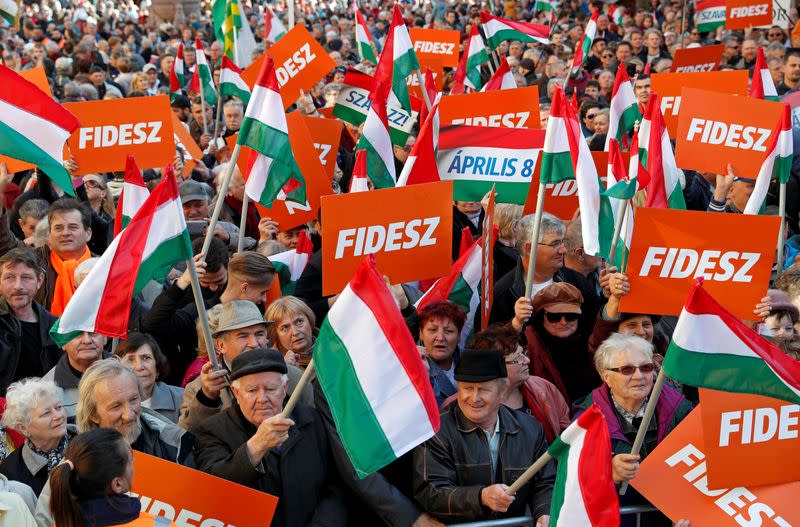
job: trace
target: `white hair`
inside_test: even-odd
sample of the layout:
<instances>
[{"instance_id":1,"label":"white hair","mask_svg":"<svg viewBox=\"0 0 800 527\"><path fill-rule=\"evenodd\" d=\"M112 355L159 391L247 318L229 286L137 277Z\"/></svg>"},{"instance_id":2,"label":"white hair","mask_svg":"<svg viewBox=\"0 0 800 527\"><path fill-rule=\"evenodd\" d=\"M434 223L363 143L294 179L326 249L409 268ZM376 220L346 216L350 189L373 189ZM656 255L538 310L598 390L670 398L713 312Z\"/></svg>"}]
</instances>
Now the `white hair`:
<instances>
[{"instance_id":1,"label":"white hair","mask_svg":"<svg viewBox=\"0 0 800 527\"><path fill-rule=\"evenodd\" d=\"M638 351L644 354L648 359L652 361L653 355L653 345L643 338L633 335L629 335L618 333L612 333L598 348L594 355L594 362L598 373L602 376L606 369L612 367L615 358L617 354L630 350Z\"/></svg>"},{"instance_id":2,"label":"white hair","mask_svg":"<svg viewBox=\"0 0 800 527\"><path fill-rule=\"evenodd\" d=\"M52 381L35 378L27 378L10 385L6 393L6 408L2 418L3 425L8 428L17 428L20 424L26 425L30 422L33 411L42 399L49 397L63 401L63 390Z\"/></svg>"},{"instance_id":3,"label":"white hair","mask_svg":"<svg viewBox=\"0 0 800 527\"><path fill-rule=\"evenodd\" d=\"M236 389L238 390L240 386L240 382L241 378L238 378L233 381L232 380L231 386ZM288 383L289 379L287 374L281 374L281 382L285 387Z\"/></svg>"}]
</instances>

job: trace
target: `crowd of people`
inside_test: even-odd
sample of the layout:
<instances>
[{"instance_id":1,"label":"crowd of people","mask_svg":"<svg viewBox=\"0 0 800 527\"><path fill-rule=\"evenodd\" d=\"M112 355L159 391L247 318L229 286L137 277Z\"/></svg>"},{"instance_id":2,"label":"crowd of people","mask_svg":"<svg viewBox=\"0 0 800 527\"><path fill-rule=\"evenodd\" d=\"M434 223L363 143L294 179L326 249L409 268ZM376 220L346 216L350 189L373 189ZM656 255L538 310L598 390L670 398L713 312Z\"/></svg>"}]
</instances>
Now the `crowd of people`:
<instances>
[{"instance_id":1,"label":"crowd of people","mask_svg":"<svg viewBox=\"0 0 800 527\"><path fill-rule=\"evenodd\" d=\"M170 107L204 154L192 170L185 170L186 151L176 147L174 162L184 214L192 236L197 272L213 341L206 342L186 265L173 268L163 284L152 283L132 301L127 336L115 343L100 334L85 332L59 347L48 331L112 240L123 173L90 174L73 178L78 198L66 197L40 168L11 174L0 164L0 396L4 397L0 435L0 497L12 504L0 525L78 526L135 525L146 516L138 499L126 495L135 479L132 450L188 466L279 497L272 526L328 525L428 526L529 515L536 526L547 525L556 470L553 460L513 496L507 488L575 418L596 403L611 433L613 479L617 486L636 477L640 464L698 403L697 389L671 382L664 387L639 454L630 451L674 327L675 317L620 311L620 301L632 288L625 273L584 250L579 217L566 221L544 212L538 239L533 240L534 222L521 205L497 204L493 220L500 231L494 246L494 301L487 329L462 336L467 314L453 302L442 301L414 308L429 283L394 284L390 289L416 342L442 416L437 434L383 469L360 479L338 434L324 393L316 381L300 387L321 324L337 297L322 295L321 220L288 229L250 207L243 221L244 176L236 168L208 249L201 250L230 152L224 140L240 130L246 106L234 97L220 101L221 111L197 97L173 96ZM798 13L792 7L789 26L700 33L694 22L695 3L681 0L625 3L624 15L612 21L609 5L598 4L597 33L582 69L566 79L593 6L574 0L558 5L552 15L532 0L491 0L487 3L436 0L400 4L408 26L458 30L464 43L483 8L510 19L550 24L550 45L504 41L492 55L505 58L518 86L538 86L543 128L556 84L576 93L583 134L593 151L604 149L616 69L626 67L641 106L650 96L650 73L669 72L676 49L722 43L725 47L720 69L752 70L761 47L780 97L800 89L800 36L791 30ZM0 25L2 64L18 72L42 66L55 100L73 102L170 94L170 73L180 43L187 72L198 66L194 39L200 39L217 79L224 45L215 39L209 2L177 13L174 20L158 19L150 2L25 0L18 27ZM372 74L375 67L358 56L352 5L303 0L294 4L295 14L338 65L288 109L312 116L334 105L348 67ZM800 361L800 262L775 271L769 292L754 309L752 326ZM753 179L684 170L681 181L687 209L739 213L754 189ZM310 238L314 251L291 296L273 297L276 269L269 257L295 248L304 236ZM240 2L261 53L268 47L272 11L288 26L287 5ZM484 225L485 203L453 202L453 259L457 258L463 229L478 238ZM360 129L345 122L334 174L334 191L348 191ZM379 52L392 17L392 2L363 2L359 7ZM800 234L800 171L793 171L788 184L787 227L790 235ZM405 145L394 145L395 166L403 167L414 141L414 132ZM642 525L673 525L658 511L642 515ZM146 169L143 178L151 189L162 179L162 169ZM536 253L531 297L524 294L531 253ZM287 417L281 414L287 399L297 388L300 402ZM647 503L631 490L619 499L622 505ZM455 71L445 68L442 92L448 94ZM769 192L768 211L777 204L777 192ZM634 516L623 516L621 525L634 525ZM216 356L222 369L214 369L208 355Z\"/></svg>"}]
</instances>

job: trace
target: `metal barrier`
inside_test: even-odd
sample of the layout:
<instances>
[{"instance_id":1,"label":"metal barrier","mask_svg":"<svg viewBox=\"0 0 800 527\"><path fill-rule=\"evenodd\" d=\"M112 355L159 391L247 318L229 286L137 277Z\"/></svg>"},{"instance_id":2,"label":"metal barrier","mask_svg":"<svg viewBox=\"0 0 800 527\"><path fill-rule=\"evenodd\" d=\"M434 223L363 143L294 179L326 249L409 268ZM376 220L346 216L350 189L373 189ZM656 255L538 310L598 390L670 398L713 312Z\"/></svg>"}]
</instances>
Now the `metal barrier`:
<instances>
[{"instance_id":1,"label":"metal barrier","mask_svg":"<svg viewBox=\"0 0 800 527\"><path fill-rule=\"evenodd\" d=\"M511 518L464 523L454 524L450 524L450 527L533 527L533 520L529 517L518 517ZM637 527L640 523L642 513L658 511L656 508L650 505L635 505L633 506L625 506L620 508L620 515L629 515L636 514Z\"/></svg>"}]
</instances>

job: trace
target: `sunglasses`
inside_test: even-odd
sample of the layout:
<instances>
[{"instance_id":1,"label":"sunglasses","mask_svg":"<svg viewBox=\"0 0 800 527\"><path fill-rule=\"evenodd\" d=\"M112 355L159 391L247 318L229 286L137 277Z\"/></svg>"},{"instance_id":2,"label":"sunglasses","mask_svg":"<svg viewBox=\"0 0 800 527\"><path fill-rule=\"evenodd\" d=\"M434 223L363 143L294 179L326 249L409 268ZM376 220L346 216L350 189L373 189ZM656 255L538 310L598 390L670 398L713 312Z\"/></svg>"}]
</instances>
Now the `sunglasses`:
<instances>
[{"instance_id":1,"label":"sunglasses","mask_svg":"<svg viewBox=\"0 0 800 527\"><path fill-rule=\"evenodd\" d=\"M572 322L577 321L580 315L575 313L559 313L545 312L545 317L549 323L559 323L562 319L568 322Z\"/></svg>"},{"instance_id":2,"label":"sunglasses","mask_svg":"<svg viewBox=\"0 0 800 527\"><path fill-rule=\"evenodd\" d=\"M631 365L627 365L615 368L606 368L606 370L615 372L620 373L625 376L630 376L634 374L637 369L643 374L652 373L655 369L655 363L647 363L637 366Z\"/></svg>"},{"instance_id":3,"label":"sunglasses","mask_svg":"<svg viewBox=\"0 0 800 527\"><path fill-rule=\"evenodd\" d=\"M613 56L613 54L604 54L603 53L602 58L612 58Z\"/></svg>"},{"instance_id":4,"label":"sunglasses","mask_svg":"<svg viewBox=\"0 0 800 527\"><path fill-rule=\"evenodd\" d=\"M587 113L586 118L590 119L594 119L597 115L597 113L591 113L593 114L588 114Z\"/></svg>"}]
</instances>

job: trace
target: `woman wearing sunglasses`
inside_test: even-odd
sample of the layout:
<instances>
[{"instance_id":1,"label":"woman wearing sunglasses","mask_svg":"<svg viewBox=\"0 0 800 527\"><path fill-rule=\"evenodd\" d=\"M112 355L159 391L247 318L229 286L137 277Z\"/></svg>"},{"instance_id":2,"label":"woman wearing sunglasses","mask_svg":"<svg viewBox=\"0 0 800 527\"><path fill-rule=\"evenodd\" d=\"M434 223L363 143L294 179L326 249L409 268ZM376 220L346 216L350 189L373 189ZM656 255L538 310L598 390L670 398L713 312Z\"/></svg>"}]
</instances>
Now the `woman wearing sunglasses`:
<instances>
[{"instance_id":1,"label":"woman wearing sunglasses","mask_svg":"<svg viewBox=\"0 0 800 527\"><path fill-rule=\"evenodd\" d=\"M598 405L606 420L610 435L613 455L612 464L614 482L620 483L634 478L638 472L640 460L646 457L678 424L692 409L691 403L678 391L668 385L664 386L656 406L655 419L649 424L640 455L631 455L630 451L654 384L656 371L651 344L643 338L633 335L614 333L600 345L594 355L594 364L604 383L589 395L574 404L575 419L594 403ZM668 520L659 513L652 513L643 517L643 526L671 525ZM630 487L625 496L620 498L621 506L645 503L643 498ZM628 525L623 518L622 527Z\"/></svg>"},{"instance_id":2,"label":"woman wearing sunglasses","mask_svg":"<svg viewBox=\"0 0 800 527\"><path fill-rule=\"evenodd\" d=\"M554 384L569 403L586 395L599 384L600 380L591 362L591 357L586 353L589 330L579 329L579 319L582 312L583 296L577 287L565 282L557 282L549 285L539 291L533 298L531 319L524 327L524 336L530 363L529 367L531 375L544 378Z\"/></svg>"}]
</instances>

